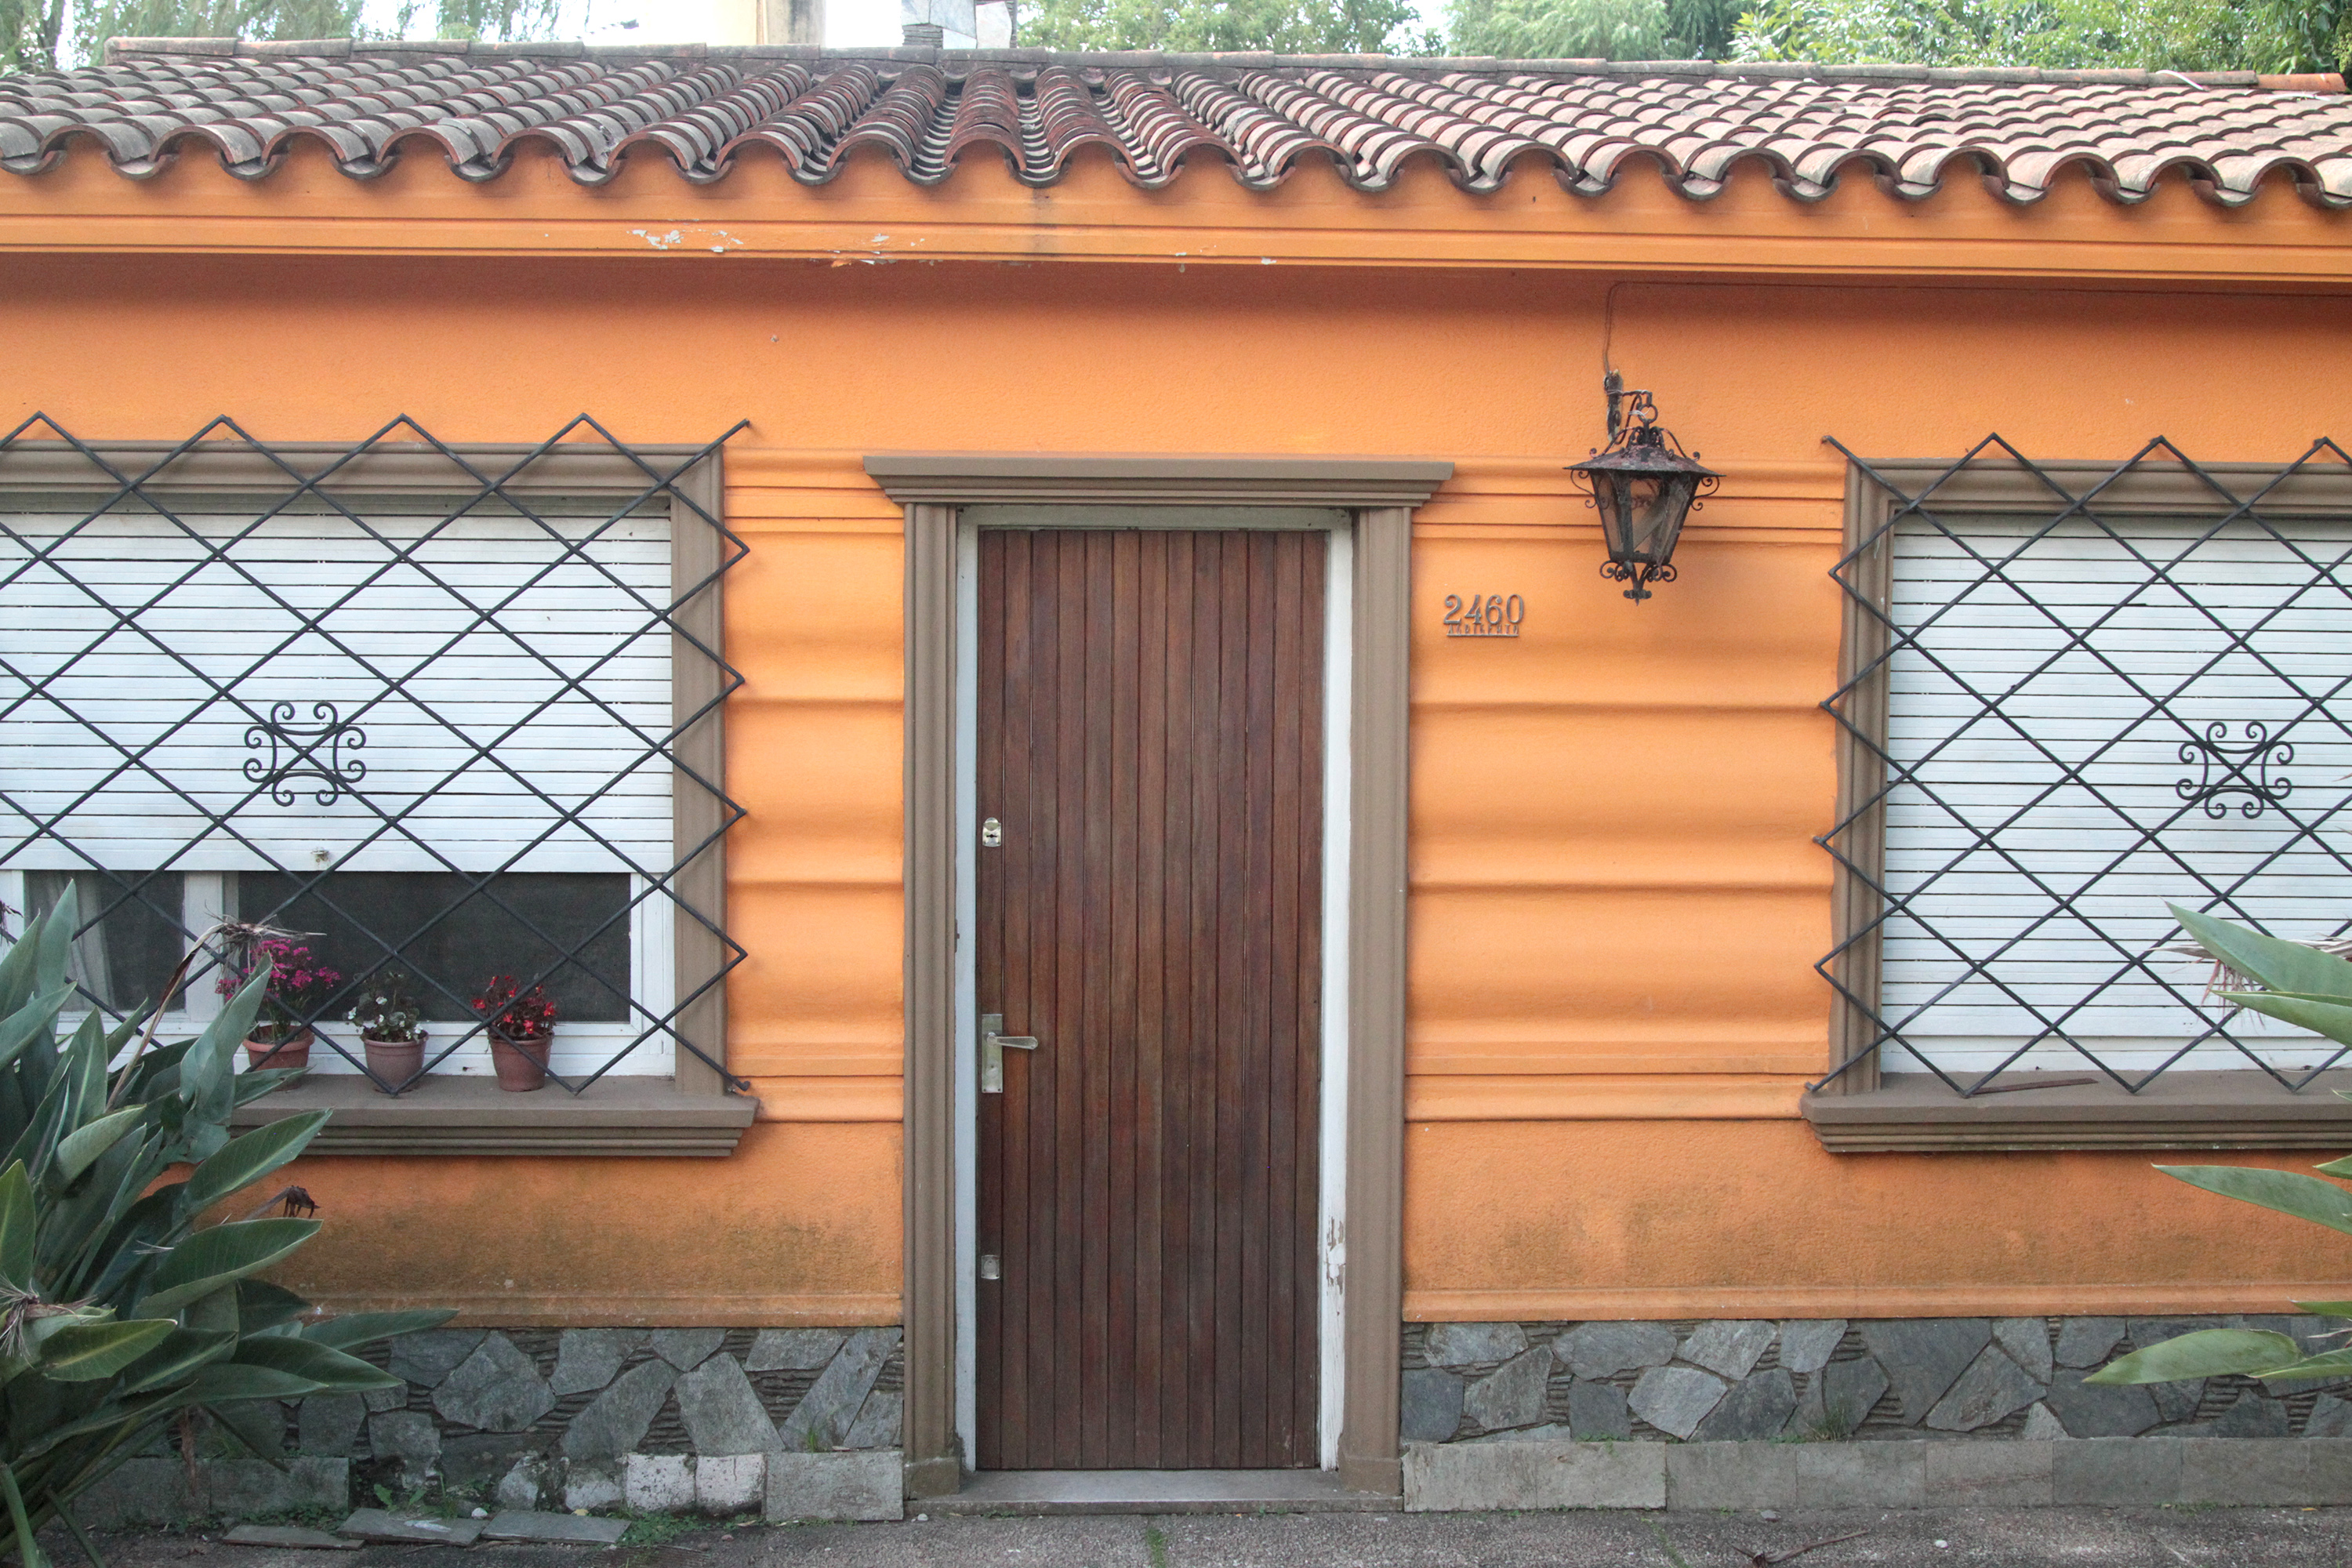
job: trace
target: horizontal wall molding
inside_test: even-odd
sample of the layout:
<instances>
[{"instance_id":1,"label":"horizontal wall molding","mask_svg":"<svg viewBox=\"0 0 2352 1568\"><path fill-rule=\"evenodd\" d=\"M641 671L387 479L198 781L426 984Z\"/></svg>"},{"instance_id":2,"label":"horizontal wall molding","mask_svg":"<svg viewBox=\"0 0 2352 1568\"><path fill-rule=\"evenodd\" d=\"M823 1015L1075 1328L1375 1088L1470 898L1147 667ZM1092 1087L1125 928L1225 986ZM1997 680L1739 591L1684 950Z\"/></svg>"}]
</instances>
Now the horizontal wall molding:
<instances>
[{"instance_id":1,"label":"horizontal wall molding","mask_svg":"<svg viewBox=\"0 0 2352 1568\"><path fill-rule=\"evenodd\" d=\"M906 504L972 505L989 504L1276 505L1339 507L1408 507L1419 505L1454 473L1452 462L1379 458L1232 455L941 452L882 454L866 457L863 466L892 500Z\"/></svg>"},{"instance_id":2,"label":"horizontal wall molding","mask_svg":"<svg viewBox=\"0 0 2352 1568\"><path fill-rule=\"evenodd\" d=\"M416 442L383 442L355 456L349 443L270 443L268 456L234 438L194 442L110 441L88 448L125 476L170 493L278 491L289 488L289 473L306 479L321 478L320 489L332 493L446 495L467 492L472 486L452 461L453 455L505 489L539 494L600 494L655 490L661 479L627 458L591 445L563 442L546 447L503 444L454 444L441 448ZM72 443L26 440L9 449L8 479L14 489L66 492L113 491L118 485ZM701 445L639 445L628 449L638 457L684 461L706 451Z\"/></svg>"},{"instance_id":3,"label":"horizontal wall molding","mask_svg":"<svg viewBox=\"0 0 2352 1568\"><path fill-rule=\"evenodd\" d=\"M1507 1121L1665 1120L1790 1120L1797 1117L1806 1075L1799 1074L1555 1074L1411 1076L1406 1081L1405 1115L1407 1121Z\"/></svg>"},{"instance_id":4,"label":"horizontal wall molding","mask_svg":"<svg viewBox=\"0 0 2352 1568\"><path fill-rule=\"evenodd\" d=\"M2290 1093L2263 1072L2243 1070L2169 1072L2134 1096L2104 1076L2090 1083L1960 1097L1927 1073L1887 1074L1876 1089L1855 1094L1805 1094L1801 1110L1825 1148L1837 1152L2121 1149L2284 1149L2352 1150L2352 1105L2331 1091L2352 1084L2352 1071L2330 1072L2299 1093Z\"/></svg>"},{"instance_id":5,"label":"horizontal wall molding","mask_svg":"<svg viewBox=\"0 0 2352 1568\"><path fill-rule=\"evenodd\" d=\"M2184 1280L2156 1284L2027 1282L1870 1283L1758 1285L1688 1285L1519 1289L1407 1289L1403 1315L1407 1321L1540 1321L1717 1319L1874 1319L1963 1317L2131 1316L2292 1312L2294 1300L2343 1300L2352 1285L2338 1281Z\"/></svg>"},{"instance_id":6,"label":"horizontal wall molding","mask_svg":"<svg viewBox=\"0 0 2352 1568\"><path fill-rule=\"evenodd\" d=\"M900 1321L900 1298L894 1292L803 1292L753 1295L621 1293L480 1292L423 1291L413 1295L349 1292L305 1288L305 1296L332 1313L455 1307L457 1326L484 1328L679 1327L837 1328L894 1325Z\"/></svg>"}]
</instances>

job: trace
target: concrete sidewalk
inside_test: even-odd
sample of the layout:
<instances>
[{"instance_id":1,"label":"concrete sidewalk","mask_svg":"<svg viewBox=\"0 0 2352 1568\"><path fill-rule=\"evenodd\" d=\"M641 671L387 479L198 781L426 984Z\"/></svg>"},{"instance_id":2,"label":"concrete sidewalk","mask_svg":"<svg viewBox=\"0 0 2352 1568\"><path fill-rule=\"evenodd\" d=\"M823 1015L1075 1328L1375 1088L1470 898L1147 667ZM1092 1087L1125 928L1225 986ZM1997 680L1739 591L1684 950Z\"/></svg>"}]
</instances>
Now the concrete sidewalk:
<instances>
[{"instance_id":1,"label":"concrete sidewalk","mask_svg":"<svg viewBox=\"0 0 2352 1568\"><path fill-rule=\"evenodd\" d=\"M1748 1568L1810 1543L1862 1532L1788 1559L1797 1568L2340 1568L2352 1562L2352 1509L2196 1508L1790 1511L1772 1520L1753 1512L1667 1514L1611 1511L1502 1514L1333 1514L911 1519L902 1523L704 1530L656 1545L593 1549L545 1546L374 1546L348 1553L245 1549L186 1535L121 1535L104 1542L110 1568ZM57 1561L70 1566L78 1554L62 1545Z\"/></svg>"}]
</instances>

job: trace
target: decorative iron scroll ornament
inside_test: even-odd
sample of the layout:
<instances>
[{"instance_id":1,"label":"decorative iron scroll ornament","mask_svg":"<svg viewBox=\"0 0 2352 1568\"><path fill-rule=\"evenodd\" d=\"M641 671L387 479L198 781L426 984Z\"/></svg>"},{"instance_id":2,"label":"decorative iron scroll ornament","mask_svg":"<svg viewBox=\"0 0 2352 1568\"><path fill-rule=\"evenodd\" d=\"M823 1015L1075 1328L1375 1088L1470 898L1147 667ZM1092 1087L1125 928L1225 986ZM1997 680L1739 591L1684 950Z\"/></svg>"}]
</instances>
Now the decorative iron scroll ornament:
<instances>
[{"instance_id":1,"label":"decorative iron scroll ornament","mask_svg":"<svg viewBox=\"0 0 2352 1568\"><path fill-rule=\"evenodd\" d=\"M1721 476L1685 454L1671 432L1657 426L1657 414L1649 391L1624 388L1621 375L1612 371L1604 379L1610 446L1568 468L1588 490L1588 504L1600 512L1609 560L1599 569L1605 579L1630 584L1624 596L1638 603L1651 596L1649 584L1676 580L1671 559L1686 515L1699 505L1698 497L1714 489Z\"/></svg>"},{"instance_id":2,"label":"decorative iron scroll ornament","mask_svg":"<svg viewBox=\"0 0 2352 1568\"><path fill-rule=\"evenodd\" d=\"M2217 721L2207 726L2202 736L2183 742L2179 749L2179 761L2199 764L2199 778L2177 780L2175 788L2182 800L2201 805L2207 816L2218 819L2228 816L2230 795L2247 796L2239 809L2246 818L2259 817L2266 807L2283 803L2293 788L2290 779L2272 779L2269 769L2293 762L2294 746L2273 741L2262 722L2248 721L2244 726L2245 741L2237 744L2228 743L2229 724Z\"/></svg>"},{"instance_id":3,"label":"decorative iron scroll ornament","mask_svg":"<svg viewBox=\"0 0 2352 1568\"><path fill-rule=\"evenodd\" d=\"M322 701L312 704L311 716L320 722L309 726L293 724L299 705L280 700L270 707L268 721L247 728L245 747L257 752L266 743L270 751L267 763L258 756L247 757L242 769L248 779L269 786L272 803L289 808L296 799L292 781L313 778L324 785L312 796L320 806L329 806L366 774L363 762L342 755L346 747L354 752L365 746L365 735L356 724L341 721L335 705Z\"/></svg>"}]
</instances>

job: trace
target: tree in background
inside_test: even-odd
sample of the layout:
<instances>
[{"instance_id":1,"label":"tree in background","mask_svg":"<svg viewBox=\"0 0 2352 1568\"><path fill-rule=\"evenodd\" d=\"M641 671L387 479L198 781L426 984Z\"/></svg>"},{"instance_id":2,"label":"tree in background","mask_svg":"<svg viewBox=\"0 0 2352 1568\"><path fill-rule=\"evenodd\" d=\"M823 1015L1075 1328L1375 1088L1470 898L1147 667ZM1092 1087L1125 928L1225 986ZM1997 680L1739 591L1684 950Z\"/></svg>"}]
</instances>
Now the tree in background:
<instances>
[{"instance_id":1,"label":"tree in background","mask_svg":"<svg viewBox=\"0 0 2352 1568\"><path fill-rule=\"evenodd\" d=\"M0 72L55 69L58 47L64 24L65 0L0 0Z\"/></svg>"},{"instance_id":2,"label":"tree in background","mask_svg":"<svg viewBox=\"0 0 2352 1568\"><path fill-rule=\"evenodd\" d=\"M1409 0L1042 0L1020 6L1018 43L1024 47L1065 50L1274 51L1284 53L1439 53L1440 42L1434 31L1413 35L1407 30L1416 13Z\"/></svg>"},{"instance_id":3,"label":"tree in background","mask_svg":"<svg viewBox=\"0 0 2352 1568\"><path fill-rule=\"evenodd\" d=\"M1602 58L1627 60L1724 58L1741 18L1740 0L1453 0L1448 12L1447 48L1454 54L1516 58Z\"/></svg>"},{"instance_id":4,"label":"tree in background","mask_svg":"<svg viewBox=\"0 0 2352 1568\"><path fill-rule=\"evenodd\" d=\"M1739 20L1734 50L1739 59L1926 65L2285 72L2338 70L2352 53L2352 0L1766 0Z\"/></svg>"},{"instance_id":5,"label":"tree in background","mask_svg":"<svg viewBox=\"0 0 2352 1568\"><path fill-rule=\"evenodd\" d=\"M362 0L80 0L74 7L70 40L66 39L67 0L0 0L0 72L55 70L60 65L60 45L69 41L73 60L102 61L106 42L113 37L238 37L265 40L411 37L425 8L417 0L406 0L393 27L376 32L363 26ZM435 37L497 42L533 41L587 32L589 16L584 5L575 19L566 16L563 0L436 0L432 11Z\"/></svg>"}]
</instances>

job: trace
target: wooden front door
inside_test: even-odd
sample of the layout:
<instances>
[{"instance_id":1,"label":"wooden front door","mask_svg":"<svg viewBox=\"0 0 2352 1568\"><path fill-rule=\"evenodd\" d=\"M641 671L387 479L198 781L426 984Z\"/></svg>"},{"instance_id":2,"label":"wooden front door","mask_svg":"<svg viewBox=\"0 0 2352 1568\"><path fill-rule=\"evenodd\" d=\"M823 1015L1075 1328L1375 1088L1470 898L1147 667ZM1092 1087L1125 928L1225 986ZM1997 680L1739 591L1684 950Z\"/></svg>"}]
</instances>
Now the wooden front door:
<instances>
[{"instance_id":1,"label":"wooden front door","mask_svg":"<svg viewBox=\"0 0 2352 1568\"><path fill-rule=\"evenodd\" d=\"M982 1469L1313 1467L1318 1461L1318 1210L1325 536L1318 531L983 531L979 549L977 1007L1038 1047L1003 1050L1003 1092L979 1096L977 1464Z\"/></svg>"}]
</instances>

